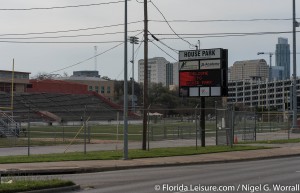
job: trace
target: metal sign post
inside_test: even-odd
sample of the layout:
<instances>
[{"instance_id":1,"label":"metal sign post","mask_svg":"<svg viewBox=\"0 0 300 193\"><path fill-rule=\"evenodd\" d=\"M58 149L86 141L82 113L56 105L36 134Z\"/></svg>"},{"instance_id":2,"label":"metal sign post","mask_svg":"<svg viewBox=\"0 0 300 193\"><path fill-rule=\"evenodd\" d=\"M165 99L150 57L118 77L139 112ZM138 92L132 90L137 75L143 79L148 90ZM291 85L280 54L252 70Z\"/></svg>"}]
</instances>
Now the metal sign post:
<instances>
[{"instance_id":1,"label":"metal sign post","mask_svg":"<svg viewBox=\"0 0 300 193\"><path fill-rule=\"evenodd\" d=\"M188 50L179 52L179 81L180 95L183 97L201 97L201 120L200 124L201 132L201 146L205 148L205 97L222 97L228 95L228 83L227 79L228 65L228 50L219 48L214 49Z\"/></svg>"}]
</instances>

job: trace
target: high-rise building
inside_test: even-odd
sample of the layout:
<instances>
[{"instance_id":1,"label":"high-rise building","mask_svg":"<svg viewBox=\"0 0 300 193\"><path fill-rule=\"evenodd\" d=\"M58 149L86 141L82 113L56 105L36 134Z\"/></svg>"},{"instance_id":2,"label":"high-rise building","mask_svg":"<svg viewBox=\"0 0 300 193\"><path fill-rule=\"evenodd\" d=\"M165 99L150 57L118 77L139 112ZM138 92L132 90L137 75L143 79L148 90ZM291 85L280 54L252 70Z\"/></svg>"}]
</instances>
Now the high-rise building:
<instances>
[{"instance_id":1,"label":"high-rise building","mask_svg":"<svg viewBox=\"0 0 300 193\"><path fill-rule=\"evenodd\" d=\"M278 37L278 44L276 44L276 53L275 51L276 57L276 66L280 66L284 67L283 78L284 79L289 79L290 77L290 45L288 44L288 40L289 39L280 37L279 39Z\"/></svg>"},{"instance_id":2,"label":"high-rise building","mask_svg":"<svg viewBox=\"0 0 300 193\"><path fill-rule=\"evenodd\" d=\"M260 59L258 60L253 60L237 61L234 63L232 67L230 67L230 81L250 80L255 79L266 80L269 76L269 67L264 59Z\"/></svg>"},{"instance_id":3,"label":"high-rise building","mask_svg":"<svg viewBox=\"0 0 300 193\"><path fill-rule=\"evenodd\" d=\"M164 85L162 86L178 85L179 79L178 63L171 63L164 58L162 57L154 57L156 58L152 58L148 59L148 81L151 83L161 83ZM143 84L144 80L144 60L139 60L138 63L138 82Z\"/></svg>"}]
</instances>

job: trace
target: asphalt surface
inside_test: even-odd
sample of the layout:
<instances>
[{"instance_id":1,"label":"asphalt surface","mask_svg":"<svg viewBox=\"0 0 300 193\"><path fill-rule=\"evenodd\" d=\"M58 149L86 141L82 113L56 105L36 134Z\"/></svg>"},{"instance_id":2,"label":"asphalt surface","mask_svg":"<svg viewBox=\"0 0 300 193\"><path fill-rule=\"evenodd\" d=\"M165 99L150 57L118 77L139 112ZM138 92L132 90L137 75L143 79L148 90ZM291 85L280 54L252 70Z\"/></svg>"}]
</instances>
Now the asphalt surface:
<instances>
[{"instance_id":1,"label":"asphalt surface","mask_svg":"<svg viewBox=\"0 0 300 193\"><path fill-rule=\"evenodd\" d=\"M151 168L150 170L156 167L186 166L187 165L202 165L231 163L234 165L238 163L253 160L273 159L291 157L300 157L300 145L296 143L294 144L270 145L277 148L268 149L241 151L217 153L186 156L163 157L155 158L149 158L129 160L101 160L79 161L53 162L6 164L0 164L0 171L2 176L27 175L63 174L90 173L112 171L124 172L125 170L134 169ZM182 146L182 144L191 145L190 143L195 141L186 140L180 141L169 141L165 142L176 146L176 144ZM298 159L292 163L284 163L287 165L292 166L296 170L300 170L296 168ZM257 170L263 172L268 171L263 168L268 168L269 164L261 165L261 168ZM63 192L59 190L51 190L47 192ZM243 172L248 172L252 170L251 167L244 167L249 169ZM284 164L276 166L280 169ZM157 173L158 178L162 173ZM42 151L43 151L41 147L36 147ZM46 147L49 148L57 148L56 146L54 147ZM153 143L151 147L155 147ZM78 147L82 149L82 145ZM285 171L277 171L280 173ZM1 148L1 153L4 154L2 150ZM9 147L7 151L11 150ZM295 175L291 178L294 179ZM5 153L9 155L9 152ZM181 190L176 192L182 192ZM228 165L223 166L227 167Z\"/></svg>"},{"instance_id":2,"label":"asphalt surface","mask_svg":"<svg viewBox=\"0 0 300 193\"><path fill-rule=\"evenodd\" d=\"M300 184L299 180L300 176L300 167L299 165L300 157L294 157L292 158L280 158L269 160L250 161L234 163L225 163L215 164L168 167L142 168L138 169L117 171L83 174L79 174L59 176L61 178L73 181L81 186L82 190L77 192L92 193L114 193L118 192L127 193L176 192L195 192L196 188L201 187L208 188L212 186L221 187L223 191L205 191L206 193L217 192L254 192L258 193L275 192L290 192L285 190L287 186L296 186ZM182 191L183 187L187 187L190 191ZM278 186L280 191L276 191Z\"/></svg>"},{"instance_id":3,"label":"asphalt surface","mask_svg":"<svg viewBox=\"0 0 300 193\"><path fill-rule=\"evenodd\" d=\"M7 174L8 175L46 174L78 173L91 172L95 172L117 170L139 168L148 167L169 166L199 164L216 163L233 162L249 160L253 160L273 158L296 156L300 155L300 144L284 144L277 148L256 150L227 152L186 156L163 157L155 158L149 158L129 160L100 160L78 161L54 162L27 163L9 164L0 164L0 171L3 175Z\"/></svg>"}]
</instances>

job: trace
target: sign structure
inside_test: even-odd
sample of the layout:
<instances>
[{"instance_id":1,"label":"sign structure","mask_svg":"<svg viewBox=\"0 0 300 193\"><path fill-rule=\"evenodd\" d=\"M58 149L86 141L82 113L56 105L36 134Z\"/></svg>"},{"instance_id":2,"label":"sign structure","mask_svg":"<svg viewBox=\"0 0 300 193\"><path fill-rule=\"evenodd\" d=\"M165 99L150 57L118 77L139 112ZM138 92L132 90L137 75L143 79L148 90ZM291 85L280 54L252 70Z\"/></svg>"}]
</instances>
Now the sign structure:
<instances>
[{"instance_id":1,"label":"sign structure","mask_svg":"<svg viewBox=\"0 0 300 193\"><path fill-rule=\"evenodd\" d=\"M221 96L227 96L228 92L227 78L228 60L228 49L215 48L217 49L192 50L182 51L179 52L179 82L180 92L181 96L192 97L206 97L210 96L214 97Z\"/></svg>"}]
</instances>

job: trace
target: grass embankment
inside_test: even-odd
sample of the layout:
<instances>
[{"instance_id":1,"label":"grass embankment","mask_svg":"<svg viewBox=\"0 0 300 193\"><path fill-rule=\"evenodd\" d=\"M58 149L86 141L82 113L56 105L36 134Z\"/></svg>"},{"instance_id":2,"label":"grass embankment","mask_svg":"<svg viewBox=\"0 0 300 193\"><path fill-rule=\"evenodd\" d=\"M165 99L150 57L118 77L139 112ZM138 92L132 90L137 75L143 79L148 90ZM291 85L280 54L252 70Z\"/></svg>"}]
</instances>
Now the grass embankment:
<instances>
[{"instance_id":1,"label":"grass embankment","mask_svg":"<svg viewBox=\"0 0 300 193\"><path fill-rule=\"evenodd\" d=\"M115 160L122 159L123 155L123 151L99 151L95 152L88 152L84 155L83 152L79 152L60 154L30 155L32 156L8 156L0 157L0 164L9 163L24 163L47 162L70 161L98 160ZM181 156L201 154L216 153L221 152L240 151L251 150L264 149L267 147L257 146L234 146L233 148L226 146L210 146L206 147L198 147L198 150L194 147L185 147L163 148L154 148L149 151L139 150L129 150L129 159L149 158L162 157Z\"/></svg>"},{"instance_id":2,"label":"grass embankment","mask_svg":"<svg viewBox=\"0 0 300 193\"><path fill-rule=\"evenodd\" d=\"M13 193L30 191L37 190L52 188L64 187L69 186L75 185L73 182L69 181L61 180L57 179L45 180L21 180L15 179L17 180L12 179L9 183L2 182L0 186L0 193Z\"/></svg>"}]
</instances>

